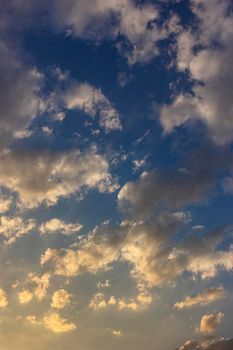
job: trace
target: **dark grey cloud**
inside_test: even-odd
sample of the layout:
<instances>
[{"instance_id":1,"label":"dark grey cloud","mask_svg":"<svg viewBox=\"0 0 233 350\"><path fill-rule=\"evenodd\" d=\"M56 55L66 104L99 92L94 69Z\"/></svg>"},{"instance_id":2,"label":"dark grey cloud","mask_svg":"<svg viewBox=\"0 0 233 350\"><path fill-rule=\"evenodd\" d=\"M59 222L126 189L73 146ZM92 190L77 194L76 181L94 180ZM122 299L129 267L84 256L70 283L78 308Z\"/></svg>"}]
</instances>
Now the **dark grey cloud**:
<instances>
[{"instance_id":1,"label":"dark grey cloud","mask_svg":"<svg viewBox=\"0 0 233 350\"><path fill-rule=\"evenodd\" d=\"M138 180L126 183L121 189L118 195L118 200L120 208L130 210L139 217L146 217L152 215L157 210L165 207L172 209L199 202L204 201L215 188L217 175L225 169L231 167L232 161L232 154L226 150L221 151L210 145L202 145L188 156L188 158L182 160L180 167L166 168L156 169L149 172L142 173Z\"/></svg>"}]
</instances>

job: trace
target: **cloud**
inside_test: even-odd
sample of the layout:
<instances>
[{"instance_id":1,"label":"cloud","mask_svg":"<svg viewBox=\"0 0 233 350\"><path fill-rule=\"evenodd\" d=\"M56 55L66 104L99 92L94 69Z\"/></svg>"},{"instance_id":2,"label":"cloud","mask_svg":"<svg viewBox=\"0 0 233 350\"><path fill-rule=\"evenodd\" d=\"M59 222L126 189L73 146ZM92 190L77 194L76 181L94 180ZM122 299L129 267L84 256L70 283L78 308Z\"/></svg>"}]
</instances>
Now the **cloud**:
<instances>
[{"instance_id":1,"label":"cloud","mask_svg":"<svg viewBox=\"0 0 233 350\"><path fill-rule=\"evenodd\" d=\"M8 303L7 295L5 291L1 288L0 289L0 309L3 309L7 307Z\"/></svg>"},{"instance_id":2,"label":"cloud","mask_svg":"<svg viewBox=\"0 0 233 350\"><path fill-rule=\"evenodd\" d=\"M15 217L1 216L0 219L0 236L3 236L5 245L6 244L10 244L14 243L17 239L26 235L31 232L34 228L35 230L35 220L33 219L24 220L22 217L17 216Z\"/></svg>"},{"instance_id":3,"label":"cloud","mask_svg":"<svg viewBox=\"0 0 233 350\"><path fill-rule=\"evenodd\" d=\"M114 300L115 303L115 299L116 298L107 300L106 301L105 296L103 293L97 292L90 301L89 306L90 309L94 310L98 310L106 308L109 304L109 300Z\"/></svg>"},{"instance_id":4,"label":"cloud","mask_svg":"<svg viewBox=\"0 0 233 350\"><path fill-rule=\"evenodd\" d=\"M55 265L55 274L59 275L70 276L75 276L81 273L86 272L96 273L98 271L107 269L110 264L118 259L119 255L119 251L113 242L111 245L111 237L110 239L106 236L99 237L93 233L85 239L79 243L77 250L68 249L64 250L57 251L52 254L49 254L50 259ZM46 260L49 262L49 259Z\"/></svg>"},{"instance_id":5,"label":"cloud","mask_svg":"<svg viewBox=\"0 0 233 350\"><path fill-rule=\"evenodd\" d=\"M71 322L66 319L61 317L58 313L54 312L48 312L42 319L38 319L35 315L27 315L26 320L35 326L42 326L48 330L53 332L56 333L64 333L72 331L76 329L77 328L75 324Z\"/></svg>"},{"instance_id":6,"label":"cloud","mask_svg":"<svg viewBox=\"0 0 233 350\"><path fill-rule=\"evenodd\" d=\"M147 63L160 53L159 44L162 40L167 39L170 35L178 32L180 28L178 17L172 14L165 20L161 14L161 7L155 4L137 3L132 0L112 0L107 2L102 0L66 0L68 1L58 0L55 4L52 0L47 1L41 0L40 3L19 3L16 1L9 1L8 6L5 6L2 12L2 26L5 32L9 30L13 23L16 32L24 30L37 23L39 18L43 17L44 23L48 23L53 29L64 32L77 38L90 40L97 43L104 39L108 39L112 40L118 50L127 60L129 65L137 63ZM5 25L5 22L11 23Z\"/></svg>"},{"instance_id":7,"label":"cloud","mask_svg":"<svg viewBox=\"0 0 233 350\"><path fill-rule=\"evenodd\" d=\"M89 308L93 310L99 310L104 309L108 307L113 307L118 310L122 310L141 311L145 310L148 308L152 301L152 296L148 291L144 290L141 290L138 295L132 298L127 299L123 298L117 298L114 296L106 297L103 293L99 292L95 294L89 303Z\"/></svg>"},{"instance_id":8,"label":"cloud","mask_svg":"<svg viewBox=\"0 0 233 350\"><path fill-rule=\"evenodd\" d=\"M47 126L42 126L42 130L44 134L48 136L51 135L52 135L53 131L53 129Z\"/></svg>"},{"instance_id":9,"label":"cloud","mask_svg":"<svg viewBox=\"0 0 233 350\"><path fill-rule=\"evenodd\" d=\"M188 296L182 301L178 302L173 306L178 309L190 308L194 306L199 305L204 306L202 305L207 305L217 300L221 299L225 297L225 291L222 285L217 287L212 287L208 289L202 290L204 291L200 293L193 297Z\"/></svg>"},{"instance_id":10,"label":"cloud","mask_svg":"<svg viewBox=\"0 0 233 350\"><path fill-rule=\"evenodd\" d=\"M66 319L62 318L58 313L52 312L54 313L48 313L48 314L44 316L42 323L46 329L50 330L55 333L65 333L76 329L77 328L75 324L71 322L70 322Z\"/></svg>"},{"instance_id":11,"label":"cloud","mask_svg":"<svg viewBox=\"0 0 233 350\"><path fill-rule=\"evenodd\" d=\"M16 48L8 47L4 41L3 42L0 37L0 50L1 60L0 73L1 77L0 88L0 103L1 107L0 118L0 146L3 147L12 143L15 139L24 137L28 135L27 129L30 125L33 119L40 113L42 99L41 101L40 92L43 81L43 75L35 68L27 65L18 54L18 49Z\"/></svg>"},{"instance_id":12,"label":"cloud","mask_svg":"<svg viewBox=\"0 0 233 350\"><path fill-rule=\"evenodd\" d=\"M233 83L232 74L233 34L233 15L230 9L230 1L226 0L220 2L216 0L213 1L209 0L204 2L197 0L191 1L191 9L199 21L199 26L196 31L189 29L180 33L177 42L177 69L183 71L187 71L193 82L192 94L182 93L176 95L173 101L170 105L163 106L161 113L160 120L165 132L169 133L175 128L187 122L201 120L208 130L209 134L214 141L219 144L223 144L232 141L233 121L233 97L232 92Z\"/></svg>"},{"instance_id":13,"label":"cloud","mask_svg":"<svg viewBox=\"0 0 233 350\"><path fill-rule=\"evenodd\" d=\"M137 180L127 182L121 189L118 194L118 202L119 206L122 210L130 213L134 217L144 218L149 217L161 209L176 209L185 206L203 201L211 191L215 188L216 178L220 170L229 168L232 161L232 155L226 151L221 152L213 146L208 145L204 145L191 152L183 161L181 167L163 167L143 172ZM206 157L208 157L208 162L206 162Z\"/></svg>"},{"instance_id":14,"label":"cloud","mask_svg":"<svg viewBox=\"0 0 233 350\"><path fill-rule=\"evenodd\" d=\"M57 218L53 218L53 219L47 221L42 224L39 229L40 234L43 234L41 235L48 233L48 234L55 233L59 232L65 235L68 235L79 232L81 230L82 226L81 224L77 223L73 224L69 223L67 223Z\"/></svg>"},{"instance_id":15,"label":"cloud","mask_svg":"<svg viewBox=\"0 0 233 350\"><path fill-rule=\"evenodd\" d=\"M176 212L174 213L162 213L158 217L145 222L122 222L119 226L111 227L107 225L100 226L83 238L74 246L68 249L48 249L42 254L41 259L42 267L53 270L55 274L70 277L76 276L88 272L92 274L109 269L113 263L123 261L129 264L131 275L136 281L138 286L143 285L150 287L159 286L173 282L185 272L194 278L199 277L203 279L214 278L220 270L232 271L233 267L232 259L233 255L232 246L227 250L218 250L220 243L224 241L226 237L232 233L232 228L227 226L220 227L207 233L203 237L199 237L195 234L191 234L187 237L176 242L173 241L173 237L186 222L187 217L184 213Z\"/></svg>"},{"instance_id":16,"label":"cloud","mask_svg":"<svg viewBox=\"0 0 233 350\"><path fill-rule=\"evenodd\" d=\"M103 127L106 132L113 130L119 130L122 128L119 114L115 108L111 104L109 100L105 97L100 89L95 88L89 84L85 83L81 84L76 83L65 91L63 98L66 108L71 109L77 109L82 111L88 115L92 117L99 116L100 120L99 123L101 127Z\"/></svg>"},{"instance_id":17,"label":"cloud","mask_svg":"<svg viewBox=\"0 0 233 350\"><path fill-rule=\"evenodd\" d=\"M51 307L59 309L63 309L65 307L70 304L71 294L66 291L67 290L61 289L56 291L55 291L52 296L52 298Z\"/></svg>"},{"instance_id":18,"label":"cloud","mask_svg":"<svg viewBox=\"0 0 233 350\"><path fill-rule=\"evenodd\" d=\"M200 324L200 331L203 333L211 333L215 331L218 326L222 323L224 316L224 314L220 312L219 313L205 314L202 318Z\"/></svg>"},{"instance_id":19,"label":"cloud","mask_svg":"<svg viewBox=\"0 0 233 350\"><path fill-rule=\"evenodd\" d=\"M217 339L213 338L209 336L207 339L202 340L198 341L192 340L188 340L184 345L180 346L177 350L231 350L232 348L233 340Z\"/></svg>"},{"instance_id":20,"label":"cloud","mask_svg":"<svg viewBox=\"0 0 233 350\"><path fill-rule=\"evenodd\" d=\"M29 273L26 283L30 285L30 289L38 300L42 300L46 295L48 287L49 287L50 283L51 274L49 272L45 272L44 274L38 275L31 273Z\"/></svg>"},{"instance_id":21,"label":"cloud","mask_svg":"<svg viewBox=\"0 0 233 350\"><path fill-rule=\"evenodd\" d=\"M127 58L129 64L134 64L138 62L147 62L159 54L158 44L159 42L178 30L178 21L175 16L171 16L167 21L163 21L162 25L158 25L157 21L160 19L159 9L155 6L148 4L143 4L137 5L133 0L115 0L107 2L101 0L85 1L70 0L68 1L57 1L55 6L53 6L50 13L53 21L53 25L61 30L68 27L71 31L72 35L79 38L84 38L93 40L97 42L105 38L109 38L114 41L118 39L116 45L120 53Z\"/></svg>"},{"instance_id":22,"label":"cloud","mask_svg":"<svg viewBox=\"0 0 233 350\"><path fill-rule=\"evenodd\" d=\"M109 288L110 287L110 283L108 279L106 281L102 282L98 282L97 284L97 288L100 289L105 288Z\"/></svg>"},{"instance_id":23,"label":"cloud","mask_svg":"<svg viewBox=\"0 0 233 350\"><path fill-rule=\"evenodd\" d=\"M54 205L62 197L67 197L86 189L96 188L101 192L113 192L117 186L113 184L111 176L109 172L109 166L107 160L92 149L83 153L76 151L59 152L57 153L49 151L14 151L0 154L1 167L0 172L0 186L3 186L9 190L18 194L21 206L26 206L32 208L44 203L48 205Z\"/></svg>"},{"instance_id":24,"label":"cloud","mask_svg":"<svg viewBox=\"0 0 233 350\"><path fill-rule=\"evenodd\" d=\"M12 199L10 196L7 196L0 193L0 212L1 214L6 212L9 211L12 205L13 200Z\"/></svg>"},{"instance_id":25,"label":"cloud","mask_svg":"<svg viewBox=\"0 0 233 350\"><path fill-rule=\"evenodd\" d=\"M18 297L20 304L25 304L29 303L32 299L33 298L33 294L30 290L26 289L18 293Z\"/></svg>"},{"instance_id":26,"label":"cloud","mask_svg":"<svg viewBox=\"0 0 233 350\"><path fill-rule=\"evenodd\" d=\"M112 330L112 332L113 336L120 337L123 335L122 331L120 330Z\"/></svg>"}]
</instances>

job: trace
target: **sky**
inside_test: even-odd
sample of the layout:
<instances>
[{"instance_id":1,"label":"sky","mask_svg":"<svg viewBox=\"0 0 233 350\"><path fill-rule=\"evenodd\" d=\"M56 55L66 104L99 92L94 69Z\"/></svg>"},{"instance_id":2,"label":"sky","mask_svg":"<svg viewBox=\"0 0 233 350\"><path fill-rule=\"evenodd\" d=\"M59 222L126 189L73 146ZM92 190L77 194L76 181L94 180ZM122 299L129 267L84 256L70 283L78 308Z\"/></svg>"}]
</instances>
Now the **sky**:
<instances>
[{"instance_id":1,"label":"sky","mask_svg":"<svg viewBox=\"0 0 233 350\"><path fill-rule=\"evenodd\" d=\"M64 350L142 350L231 350L233 346L233 278L233 152L233 7L230 0L9 0L0 0L0 297L0 350Z\"/></svg>"}]
</instances>

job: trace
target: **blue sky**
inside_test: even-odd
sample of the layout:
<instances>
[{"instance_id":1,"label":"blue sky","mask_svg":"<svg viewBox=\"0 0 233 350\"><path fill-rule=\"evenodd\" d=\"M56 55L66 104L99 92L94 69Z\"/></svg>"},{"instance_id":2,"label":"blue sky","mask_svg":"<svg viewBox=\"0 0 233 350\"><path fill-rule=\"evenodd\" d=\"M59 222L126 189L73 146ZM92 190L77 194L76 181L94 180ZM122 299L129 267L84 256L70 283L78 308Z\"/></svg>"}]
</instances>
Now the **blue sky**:
<instances>
[{"instance_id":1,"label":"blue sky","mask_svg":"<svg viewBox=\"0 0 233 350\"><path fill-rule=\"evenodd\" d=\"M231 0L150 1L110 0L7 1L0 1L0 76L0 264L2 272L0 279L0 340L4 350L63 348L87 350L129 349L164 350L230 349L232 345L232 290L233 248L232 236L233 172L232 161L233 123L232 66L233 44L233 16Z\"/></svg>"}]
</instances>

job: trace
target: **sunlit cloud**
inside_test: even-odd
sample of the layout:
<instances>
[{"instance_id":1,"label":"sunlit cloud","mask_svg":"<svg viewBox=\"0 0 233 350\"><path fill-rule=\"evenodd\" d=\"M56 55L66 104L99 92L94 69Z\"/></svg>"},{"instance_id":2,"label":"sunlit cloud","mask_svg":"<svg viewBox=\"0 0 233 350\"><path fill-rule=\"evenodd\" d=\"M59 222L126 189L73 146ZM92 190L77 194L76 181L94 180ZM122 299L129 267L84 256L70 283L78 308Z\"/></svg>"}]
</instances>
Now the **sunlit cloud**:
<instances>
[{"instance_id":1,"label":"sunlit cloud","mask_svg":"<svg viewBox=\"0 0 233 350\"><path fill-rule=\"evenodd\" d=\"M224 314L220 312L219 313L207 314L204 315L201 320L200 325L200 331L203 333L211 333L215 331L218 326L222 323L224 316Z\"/></svg>"},{"instance_id":2,"label":"sunlit cloud","mask_svg":"<svg viewBox=\"0 0 233 350\"><path fill-rule=\"evenodd\" d=\"M225 291L222 285L217 287L214 287L207 289L204 290L200 293L195 296L192 297L188 296L182 301L175 303L174 307L178 309L190 308L197 305L207 305L213 302L223 298L225 297Z\"/></svg>"}]
</instances>

